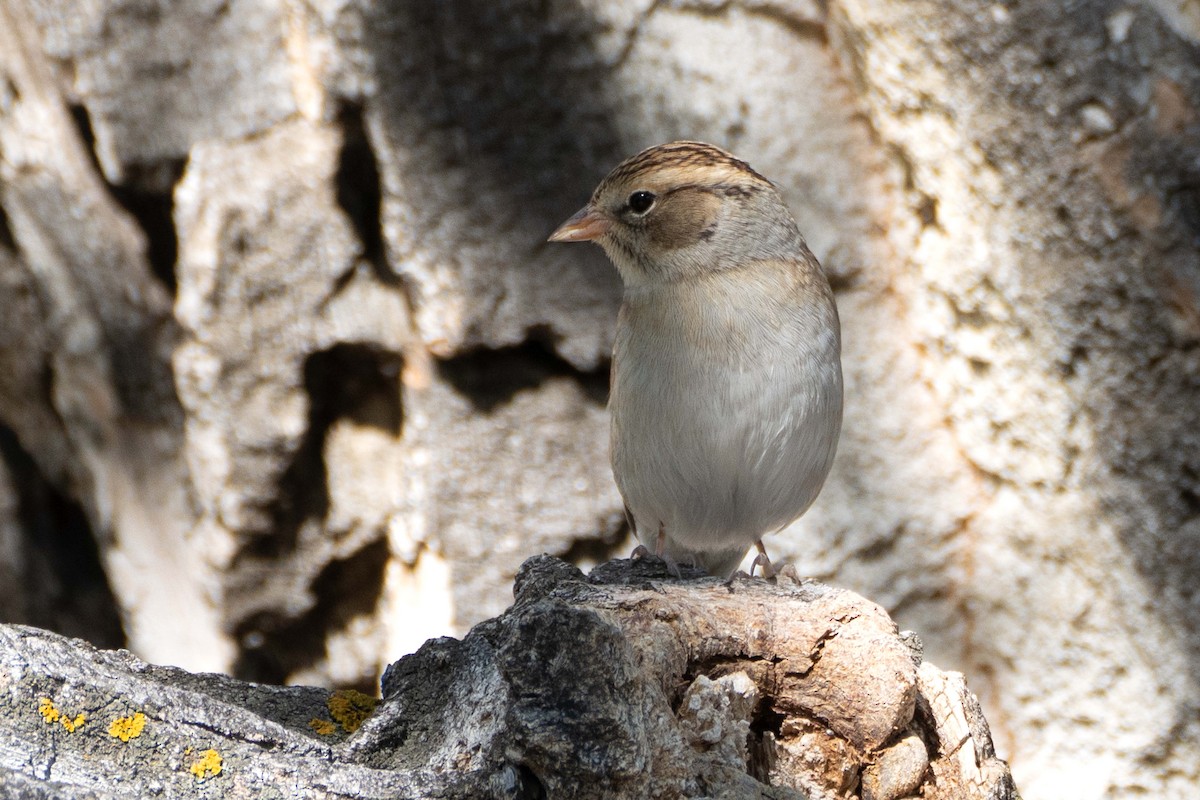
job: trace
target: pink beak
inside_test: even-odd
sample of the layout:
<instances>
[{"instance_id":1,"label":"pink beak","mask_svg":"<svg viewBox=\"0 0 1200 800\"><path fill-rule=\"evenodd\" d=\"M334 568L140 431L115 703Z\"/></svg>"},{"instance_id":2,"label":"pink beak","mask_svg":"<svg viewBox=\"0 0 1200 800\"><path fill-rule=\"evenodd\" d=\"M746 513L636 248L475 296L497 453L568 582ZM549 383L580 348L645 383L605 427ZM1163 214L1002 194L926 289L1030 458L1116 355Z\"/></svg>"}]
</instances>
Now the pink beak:
<instances>
[{"instance_id":1,"label":"pink beak","mask_svg":"<svg viewBox=\"0 0 1200 800\"><path fill-rule=\"evenodd\" d=\"M612 221L588 205L583 208L560 226L547 238L549 242L568 242L591 241L603 236L611 227Z\"/></svg>"}]
</instances>

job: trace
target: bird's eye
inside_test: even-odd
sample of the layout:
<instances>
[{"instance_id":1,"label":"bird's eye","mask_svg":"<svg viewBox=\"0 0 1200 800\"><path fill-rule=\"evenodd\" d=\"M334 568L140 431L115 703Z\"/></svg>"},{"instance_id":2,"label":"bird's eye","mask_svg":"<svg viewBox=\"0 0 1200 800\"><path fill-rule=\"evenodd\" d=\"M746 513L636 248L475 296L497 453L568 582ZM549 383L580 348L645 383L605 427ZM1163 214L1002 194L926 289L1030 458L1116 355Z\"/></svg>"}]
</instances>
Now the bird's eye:
<instances>
[{"instance_id":1,"label":"bird's eye","mask_svg":"<svg viewBox=\"0 0 1200 800\"><path fill-rule=\"evenodd\" d=\"M653 193L643 190L633 192L629 197L628 202L629 208L636 214L644 214L652 207L655 201L656 197Z\"/></svg>"}]
</instances>

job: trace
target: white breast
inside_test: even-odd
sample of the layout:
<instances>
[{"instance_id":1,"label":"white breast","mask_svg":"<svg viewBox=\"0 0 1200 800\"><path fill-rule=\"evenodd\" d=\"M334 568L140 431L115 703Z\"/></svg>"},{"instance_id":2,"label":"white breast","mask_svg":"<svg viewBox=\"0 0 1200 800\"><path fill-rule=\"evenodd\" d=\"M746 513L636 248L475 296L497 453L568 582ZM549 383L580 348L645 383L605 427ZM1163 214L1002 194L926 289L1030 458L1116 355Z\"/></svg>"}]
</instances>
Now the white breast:
<instances>
[{"instance_id":1,"label":"white breast","mask_svg":"<svg viewBox=\"0 0 1200 800\"><path fill-rule=\"evenodd\" d=\"M611 399L613 470L643 542L652 547L661 523L669 539L685 550L704 553L748 545L795 520L813 503L830 469L840 429L843 400L837 315L828 294L810 297L778 292L778 287L717 275L707 280L729 282L725 287L680 281L627 297L618 328Z\"/></svg>"}]
</instances>

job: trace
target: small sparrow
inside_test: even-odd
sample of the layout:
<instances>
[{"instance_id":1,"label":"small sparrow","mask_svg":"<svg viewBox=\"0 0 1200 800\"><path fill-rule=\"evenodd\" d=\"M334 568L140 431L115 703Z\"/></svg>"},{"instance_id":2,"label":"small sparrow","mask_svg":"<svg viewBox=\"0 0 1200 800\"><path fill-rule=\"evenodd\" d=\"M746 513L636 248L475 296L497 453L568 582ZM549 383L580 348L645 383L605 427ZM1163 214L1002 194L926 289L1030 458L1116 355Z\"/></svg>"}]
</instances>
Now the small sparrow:
<instances>
[{"instance_id":1,"label":"small sparrow","mask_svg":"<svg viewBox=\"0 0 1200 800\"><path fill-rule=\"evenodd\" d=\"M731 575L754 544L765 575L774 575L761 538L792 523L812 505L830 471L841 426L843 394L839 321L831 287L774 185L741 160L710 144L682 141L652 147L621 163L599 184L587 205L552 233L551 242L594 241L602 247L621 275L625 289L617 324L610 392L612 466L631 527L641 542L671 563L686 560L717 576Z\"/></svg>"}]
</instances>

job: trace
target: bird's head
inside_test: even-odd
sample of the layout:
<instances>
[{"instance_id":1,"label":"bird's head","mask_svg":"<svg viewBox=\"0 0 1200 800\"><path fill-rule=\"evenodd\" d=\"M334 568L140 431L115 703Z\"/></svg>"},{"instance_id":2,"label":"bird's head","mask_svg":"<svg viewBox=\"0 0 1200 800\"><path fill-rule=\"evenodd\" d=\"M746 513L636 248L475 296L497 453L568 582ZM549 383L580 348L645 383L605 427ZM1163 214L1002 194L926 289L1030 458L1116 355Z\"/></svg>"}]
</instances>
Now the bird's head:
<instances>
[{"instance_id":1,"label":"bird's head","mask_svg":"<svg viewBox=\"0 0 1200 800\"><path fill-rule=\"evenodd\" d=\"M601 246L619 271L627 287L679 280L707 272L736 268L758 258L776 258L793 251L803 241L791 215L773 184L745 163L720 148L700 142L679 141L650 148L622 162L599 184L587 205L553 232L550 242L594 241Z\"/></svg>"}]
</instances>

